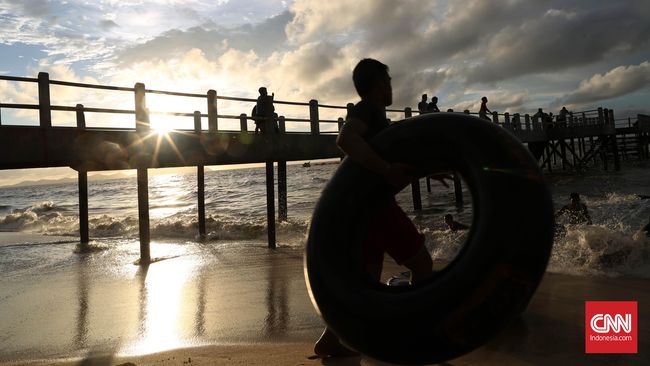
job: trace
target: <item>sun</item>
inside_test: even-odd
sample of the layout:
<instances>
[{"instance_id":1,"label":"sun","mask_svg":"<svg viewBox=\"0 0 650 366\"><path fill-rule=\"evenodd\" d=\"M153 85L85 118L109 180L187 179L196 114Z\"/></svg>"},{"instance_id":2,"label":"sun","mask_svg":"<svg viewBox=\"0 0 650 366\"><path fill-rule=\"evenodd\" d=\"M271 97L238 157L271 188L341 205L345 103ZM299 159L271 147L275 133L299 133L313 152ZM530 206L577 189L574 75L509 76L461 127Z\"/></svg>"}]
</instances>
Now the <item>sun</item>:
<instances>
[{"instance_id":1,"label":"sun","mask_svg":"<svg viewBox=\"0 0 650 366\"><path fill-rule=\"evenodd\" d=\"M173 131L174 129L171 123L167 122L166 122L161 123L151 124L151 129L157 133L159 135L166 135Z\"/></svg>"}]
</instances>

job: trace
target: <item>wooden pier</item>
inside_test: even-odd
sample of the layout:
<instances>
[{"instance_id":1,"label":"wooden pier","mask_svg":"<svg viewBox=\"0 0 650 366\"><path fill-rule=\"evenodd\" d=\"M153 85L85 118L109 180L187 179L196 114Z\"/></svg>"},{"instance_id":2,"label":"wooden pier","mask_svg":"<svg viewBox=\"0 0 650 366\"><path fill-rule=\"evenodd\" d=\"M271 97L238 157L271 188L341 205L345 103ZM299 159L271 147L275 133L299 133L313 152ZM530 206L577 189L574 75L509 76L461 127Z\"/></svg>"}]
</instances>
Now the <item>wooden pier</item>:
<instances>
[{"instance_id":1,"label":"wooden pier","mask_svg":"<svg viewBox=\"0 0 650 366\"><path fill-rule=\"evenodd\" d=\"M275 106L287 105L308 107L309 116L305 118L278 118L279 133L258 134L248 131L248 122L253 119L245 114L229 115L219 113L219 101L255 103L256 99L221 96L214 89L202 94L183 93L148 89L141 83L136 83L133 88L78 83L50 80L48 73L39 73L37 78L0 76L0 80L38 84L38 104L0 103L0 169L70 167L78 171L80 234L82 244L89 242L87 173L93 171L137 169L137 180L141 263L150 262L149 242L148 169L193 166L197 166L197 205L200 237L205 237L204 166L216 165L266 163L268 246L275 248L275 166L277 164L278 220L287 220L286 163L290 161L325 159L342 157L335 143L336 134L343 122L342 116L335 119L320 119L325 109L344 115L351 105L341 106L321 104L315 99L308 102L274 101ZM615 169L620 169L620 160L630 158L634 150L637 159L648 159L648 137L650 133L650 117L640 115L637 121L626 120L627 126L618 126L623 122L614 119L614 111L603 108L571 114L563 123L547 124L534 116L493 112L492 120L510 131L527 145L543 167L551 171L561 164L563 169L581 170L600 161L606 170L611 159ZM80 104L72 106L51 105L50 90L52 85L133 93L134 109L87 108ZM207 112L154 112L147 108L146 97L152 94L201 99L207 104ZM171 131L163 137L151 128L150 120L154 114L187 118L193 121L193 129ZM87 113L133 115L134 128L88 127L86 121ZM38 110L38 126L13 125L2 119L2 109ZM52 126L52 110L75 113L76 127ZM220 120L240 121L240 131L226 131L218 129ZM421 208L419 183L414 183L412 190L415 210ZM287 122L306 124L305 132L286 132ZM388 110L394 114L409 118L412 113L410 108ZM462 205L462 192L458 176L454 183L458 204ZM635 149L628 148L630 140L637 144ZM204 120L208 122L207 131L201 127Z\"/></svg>"}]
</instances>

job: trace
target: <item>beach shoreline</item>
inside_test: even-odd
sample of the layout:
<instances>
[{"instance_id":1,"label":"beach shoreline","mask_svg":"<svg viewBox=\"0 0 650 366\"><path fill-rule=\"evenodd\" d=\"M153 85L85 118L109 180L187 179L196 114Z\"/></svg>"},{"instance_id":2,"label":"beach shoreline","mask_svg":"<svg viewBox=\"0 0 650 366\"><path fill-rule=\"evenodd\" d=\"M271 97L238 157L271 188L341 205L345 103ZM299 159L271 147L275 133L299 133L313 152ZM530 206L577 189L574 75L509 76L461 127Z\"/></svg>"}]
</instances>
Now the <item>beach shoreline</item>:
<instances>
[{"instance_id":1,"label":"beach shoreline","mask_svg":"<svg viewBox=\"0 0 650 366\"><path fill-rule=\"evenodd\" d=\"M25 352L2 352L0 365L320 365L388 365L365 357L325 360L311 359L313 343L324 326L310 302L303 276L302 250L298 248L281 248L271 251L257 243L250 245L232 245L225 249L210 248L208 260L203 253L187 253L150 265L143 275L142 267L127 263L110 277L96 272L90 264L107 259L104 252L82 255L87 263L83 266L60 269L42 286L32 287L26 285L20 291L46 297L42 292L47 286L50 292L72 295L53 299L52 311L60 318L70 318L68 322L44 320L25 303L29 296L16 301L27 309L14 313L20 326L8 325L9 335L26 332L6 345ZM445 365L533 365L542 364L609 365L613 364L640 365L649 363L650 326L645 319L650 319L650 288L647 278L579 276L547 272L525 313L485 345L466 355L450 361ZM589 300L614 300L637 301L639 314L639 354L591 355L584 354L584 303ZM35 345L47 345L50 340L30 339L39 332L72 339L44 356L28 350ZM197 342L171 342L155 334L191 338ZM109 339L124 337L121 348L109 348ZM181 296L186 307L168 307L170 301L176 301ZM174 276L167 275L171 271L183 279L176 287ZM387 271L398 273L400 267L387 265ZM203 268L191 268L200 262Z\"/></svg>"}]
</instances>

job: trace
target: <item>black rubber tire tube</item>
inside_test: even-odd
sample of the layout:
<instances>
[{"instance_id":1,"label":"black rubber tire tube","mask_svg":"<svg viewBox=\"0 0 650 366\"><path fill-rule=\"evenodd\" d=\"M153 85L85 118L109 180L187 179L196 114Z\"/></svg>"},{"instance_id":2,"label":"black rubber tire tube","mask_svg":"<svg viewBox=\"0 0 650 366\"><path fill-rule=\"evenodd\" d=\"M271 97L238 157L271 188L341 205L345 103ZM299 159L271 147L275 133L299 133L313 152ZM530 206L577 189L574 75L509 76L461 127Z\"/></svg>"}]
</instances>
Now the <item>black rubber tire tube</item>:
<instances>
[{"instance_id":1,"label":"black rubber tire tube","mask_svg":"<svg viewBox=\"0 0 650 366\"><path fill-rule=\"evenodd\" d=\"M305 276L312 302L330 329L338 335L343 343L373 358L393 363L414 364L443 362L463 355L482 345L525 309L545 273L552 248L553 228L553 208L550 194L539 167L524 145L509 132L495 124L463 114L436 113L411 118L395 123L371 140L371 145L387 161L405 163L417 167L420 176L439 171L457 171L462 175L472 195L473 211L472 225L465 244L456 258L432 279L415 286L389 287L372 281L362 272L361 245L367 234L369 215L397 192L381 178L348 159L344 160L324 189L312 215L305 255Z\"/></svg>"}]
</instances>

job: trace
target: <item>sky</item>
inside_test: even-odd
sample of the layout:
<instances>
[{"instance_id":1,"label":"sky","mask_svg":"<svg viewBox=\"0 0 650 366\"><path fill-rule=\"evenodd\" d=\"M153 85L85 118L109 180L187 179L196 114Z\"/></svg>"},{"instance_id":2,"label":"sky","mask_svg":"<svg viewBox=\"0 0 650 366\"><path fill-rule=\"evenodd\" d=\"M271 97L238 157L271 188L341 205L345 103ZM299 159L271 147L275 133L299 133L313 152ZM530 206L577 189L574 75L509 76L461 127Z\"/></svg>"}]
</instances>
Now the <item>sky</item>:
<instances>
[{"instance_id":1,"label":"sky","mask_svg":"<svg viewBox=\"0 0 650 366\"><path fill-rule=\"evenodd\" d=\"M389 65L395 94L393 108L416 107L422 93L438 96L440 109L478 111L481 96L488 96L491 111L533 113L539 108L557 113L563 105L574 112L603 106L614 110L617 118L650 113L650 2L646 0L491 0L368 0L286 1L264 0L154 0L102 0L90 1L0 0L0 75L35 77L40 71L49 72L51 79L128 86L143 81L147 88L202 93L214 88L221 95L256 98L258 87L264 85L280 100L307 101L314 98L325 104L342 104L358 101L351 79L351 71L360 58L373 57ZM104 106L133 103L132 96L123 97L82 93L66 88L52 93L55 104ZM3 102L34 103L38 98L34 86L0 81L0 98ZM200 109L187 101L147 100L150 109L180 108L182 112ZM30 115L2 111L3 124L14 117L19 123ZM234 114L248 113L248 107L229 103L222 107ZM302 113L286 110L286 115Z\"/></svg>"}]
</instances>

